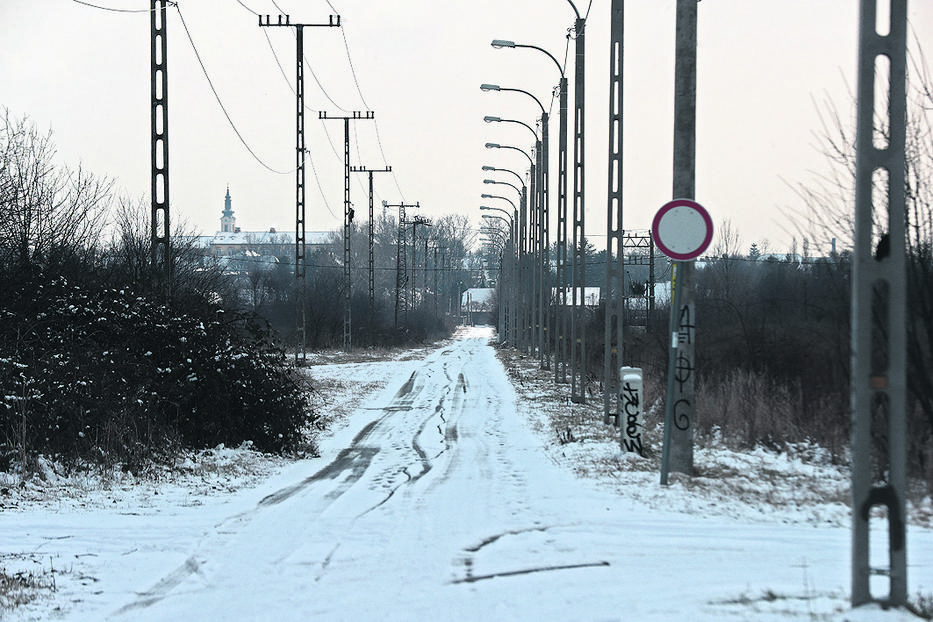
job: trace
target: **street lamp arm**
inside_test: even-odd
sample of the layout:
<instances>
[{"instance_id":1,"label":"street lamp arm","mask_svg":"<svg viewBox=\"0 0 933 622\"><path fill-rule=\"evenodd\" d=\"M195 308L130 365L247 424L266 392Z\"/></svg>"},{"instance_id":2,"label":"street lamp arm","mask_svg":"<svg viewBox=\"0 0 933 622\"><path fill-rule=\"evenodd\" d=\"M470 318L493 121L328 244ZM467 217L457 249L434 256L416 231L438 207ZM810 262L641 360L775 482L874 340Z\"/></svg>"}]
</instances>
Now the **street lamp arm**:
<instances>
[{"instance_id":1,"label":"street lamp arm","mask_svg":"<svg viewBox=\"0 0 933 622\"><path fill-rule=\"evenodd\" d=\"M525 186L523 177L516 172L509 169L499 168L491 166L483 165L482 170L487 171L497 171L506 172L510 173L518 179L519 183L523 186Z\"/></svg>"},{"instance_id":2,"label":"street lamp arm","mask_svg":"<svg viewBox=\"0 0 933 622\"><path fill-rule=\"evenodd\" d=\"M512 200L507 197L502 196L498 195L494 195L483 193L480 198L495 198L507 201L512 205L513 209L517 209L516 204Z\"/></svg>"},{"instance_id":3,"label":"street lamp arm","mask_svg":"<svg viewBox=\"0 0 933 622\"><path fill-rule=\"evenodd\" d=\"M488 123L497 122L514 123L522 125L530 131L531 131L535 138L535 142L538 142L540 140L537 133L535 129L534 129L526 123L519 120L511 119L507 119L498 117L490 116L485 116L484 121Z\"/></svg>"},{"instance_id":4,"label":"street lamp arm","mask_svg":"<svg viewBox=\"0 0 933 622\"><path fill-rule=\"evenodd\" d=\"M484 206L480 206L480 210L494 210L503 213L508 219L510 226L512 225L513 221L512 215L507 210L500 208L496 207Z\"/></svg>"},{"instance_id":5,"label":"street lamp arm","mask_svg":"<svg viewBox=\"0 0 933 622\"><path fill-rule=\"evenodd\" d=\"M513 184L509 182L504 182L496 180L490 179L484 179L482 183L489 184L496 184L507 185L511 187L522 197L522 190Z\"/></svg>"},{"instance_id":6,"label":"street lamp arm","mask_svg":"<svg viewBox=\"0 0 933 622\"><path fill-rule=\"evenodd\" d=\"M546 114L546 110L542 103L536 96L529 92L521 89L513 88L500 88L500 91L512 91L522 93L532 98L538 105L541 110L542 115Z\"/></svg>"},{"instance_id":7,"label":"street lamp arm","mask_svg":"<svg viewBox=\"0 0 933 622\"><path fill-rule=\"evenodd\" d=\"M512 41L502 40L493 40L491 46L498 49L503 47L514 48L523 48L534 49L544 53L555 63L563 79L564 76L564 68L556 58L548 51L540 47L528 44L518 44ZM579 19L579 14L577 11L577 15ZM574 10L576 13L576 9L574 6Z\"/></svg>"},{"instance_id":8,"label":"street lamp arm","mask_svg":"<svg viewBox=\"0 0 933 622\"><path fill-rule=\"evenodd\" d=\"M495 143L485 143L486 148L507 149L515 150L521 153L528 159L531 166L534 167L535 165L534 161L529 154L520 148L508 145L503 145Z\"/></svg>"},{"instance_id":9,"label":"street lamp arm","mask_svg":"<svg viewBox=\"0 0 933 622\"><path fill-rule=\"evenodd\" d=\"M518 88L502 87L498 85L488 84L483 83L480 87L482 91L487 92L491 91L504 92L509 92L507 91L522 93L532 98L538 105L541 110L542 115L546 114L545 108L541 102L536 96L529 92Z\"/></svg>"}]
</instances>

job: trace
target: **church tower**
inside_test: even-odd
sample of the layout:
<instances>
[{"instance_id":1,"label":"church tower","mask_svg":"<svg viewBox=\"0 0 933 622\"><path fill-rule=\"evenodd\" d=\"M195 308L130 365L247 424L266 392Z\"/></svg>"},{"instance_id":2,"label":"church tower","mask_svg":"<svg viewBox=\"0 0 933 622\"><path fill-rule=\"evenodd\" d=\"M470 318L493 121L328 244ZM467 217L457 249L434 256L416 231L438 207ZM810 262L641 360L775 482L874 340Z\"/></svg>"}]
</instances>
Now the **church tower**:
<instances>
[{"instance_id":1,"label":"church tower","mask_svg":"<svg viewBox=\"0 0 933 622\"><path fill-rule=\"evenodd\" d=\"M229 190L229 185L227 188L225 199L225 205L221 220L221 233L231 233L235 232L235 219L231 204L231 198Z\"/></svg>"}]
</instances>

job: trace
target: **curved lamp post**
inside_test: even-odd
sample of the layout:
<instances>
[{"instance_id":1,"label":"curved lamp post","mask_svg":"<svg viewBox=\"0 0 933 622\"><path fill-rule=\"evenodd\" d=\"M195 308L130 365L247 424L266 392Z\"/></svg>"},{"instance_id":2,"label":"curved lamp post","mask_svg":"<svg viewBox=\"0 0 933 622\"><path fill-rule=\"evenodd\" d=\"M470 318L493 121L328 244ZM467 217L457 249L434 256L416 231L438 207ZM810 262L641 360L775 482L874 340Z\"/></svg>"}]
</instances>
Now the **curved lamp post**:
<instances>
[{"instance_id":1,"label":"curved lamp post","mask_svg":"<svg viewBox=\"0 0 933 622\"><path fill-rule=\"evenodd\" d=\"M506 185L514 189L517 193L520 198L523 194L523 189L509 182L505 182L491 179L484 179L483 182L485 184L493 184Z\"/></svg>"},{"instance_id":2,"label":"curved lamp post","mask_svg":"<svg viewBox=\"0 0 933 622\"><path fill-rule=\"evenodd\" d=\"M549 116L540 100L531 93L522 89L502 87L498 85L483 83L480 88L485 92L517 92L532 98L541 110L541 140L537 140L537 132L521 121L486 116L484 122L510 122L519 123L531 130L536 139L536 155L538 160L536 184L537 192L533 192L535 209L532 210L531 232L535 270L533 274L533 302L535 316L537 347L541 369L549 369L549 356L546 352L548 344L547 330L548 320L547 310L550 266L548 261L549 245L549 141L548 136Z\"/></svg>"},{"instance_id":3,"label":"curved lamp post","mask_svg":"<svg viewBox=\"0 0 933 622\"><path fill-rule=\"evenodd\" d=\"M517 178L521 186L525 187L524 180L521 175L510 169L500 168L495 167L487 165L483 165L482 168L483 171L488 171L507 172L511 174Z\"/></svg>"},{"instance_id":4,"label":"curved lamp post","mask_svg":"<svg viewBox=\"0 0 933 622\"><path fill-rule=\"evenodd\" d=\"M491 149L508 149L517 151L521 153L529 160L530 166L534 167L534 161L532 157L526 152L522 149L514 146L500 144L498 143L487 142L484 147Z\"/></svg>"},{"instance_id":5,"label":"curved lamp post","mask_svg":"<svg viewBox=\"0 0 933 622\"><path fill-rule=\"evenodd\" d=\"M556 238L556 259L558 294L560 308L555 311L554 351L555 355L555 382L566 382L567 341L566 318L562 311L567 305L566 295L567 235L567 155L568 148L567 127L567 106L568 87L564 68L554 55L543 48L534 45L517 43L510 40L496 39L491 42L492 47L499 49L508 48L521 48L535 50L547 56L555 65L560 75L559 92L559 145L558 168L558 208ZM580 98L576 118L579 122L579 144L582 148L583 56L583 29L584 21L580 19L578 11L573 7L577 15L576 27L577 41L577 80L575 84L576 95ZM543 238L544 248L549 248L546 227ZM571 332L573 332L575 314L571 314ZM578 186L582 192L582 174ZM548 210L546 197L543 210ZM492 91L495 85L488 85ZM582 207L582 193L579 200ZM542 220L546 222L547 212ZM578 171L582 173L582 163ZM576 269L571 273L576 276Z\"/></svg>"},{"instance_id":6,"label":"curved lamp post","mask_svg":"<svg viewBox=\"0 0 933 622\"><path fill-rule=\"evenodd\" d=\"M537 131L526 123L519 120L502 118L495 116L488 116L484 116L484 121L488 123L498 122L507 123L515 123L523 126L532 132L536 145L540 142Z\"/></svg>"},{"instance_id":7,"label":"curved lamp post","mask_svg":"<svg viewBox=\"0 0 933 622\"><path fill-rule=\"evenodd\" d=\"M509 233L505 233L501 227L486 226L481 228L481 232L495 236L501 245L499 251L499 277L497 284L499 295L499 328L500 342L504 341L513 343L517 335L518 324L515 312L516 301L513 293L519 285L517 277L516 263L514 258L515 242L515 221L512 215L507 210L495 207L481 206L481 210L498 212L504 215L492 214L482 214L483 218L489 220L500 220L507 225ZM504 287L504 282L508 282L509 287Z\"/></svg>"}]
</instances>

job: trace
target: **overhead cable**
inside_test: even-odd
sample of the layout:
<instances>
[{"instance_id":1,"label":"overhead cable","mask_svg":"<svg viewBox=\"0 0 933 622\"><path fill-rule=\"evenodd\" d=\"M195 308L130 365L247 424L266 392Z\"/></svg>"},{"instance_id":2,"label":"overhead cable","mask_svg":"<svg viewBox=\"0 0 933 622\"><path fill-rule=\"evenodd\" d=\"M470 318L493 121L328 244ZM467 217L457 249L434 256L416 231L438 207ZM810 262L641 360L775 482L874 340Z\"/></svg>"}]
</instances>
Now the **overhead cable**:
<instances>
[{"instance_id":1,"label":"overhead cable","mask_svg":"<svg viewBox=\"0 0 933 622\"><path fill-rule=\"evenodd\" d=\"M248 144L234 123L222 101L209 75L182 14L179 7L176 2L175 7L178 13L179 17L195 56L199 63L206 80L215 98L230 126L240 141L253 158L263 167L273 173L285 175L293 173L296 169L281 171L270 166L263 161Z\"/></svg>"}]
</instances>

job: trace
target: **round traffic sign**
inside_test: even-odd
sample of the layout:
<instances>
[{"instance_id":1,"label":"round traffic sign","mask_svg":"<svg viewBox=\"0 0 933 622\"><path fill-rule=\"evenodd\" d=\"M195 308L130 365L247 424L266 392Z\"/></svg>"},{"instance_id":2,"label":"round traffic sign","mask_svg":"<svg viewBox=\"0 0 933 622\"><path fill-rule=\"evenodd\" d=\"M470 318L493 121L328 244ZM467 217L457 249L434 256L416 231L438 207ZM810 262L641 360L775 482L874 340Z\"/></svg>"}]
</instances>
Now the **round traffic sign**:
<instances>
[{"instance_id":1,"label":"round traffic sign","mask_svg":"<svg viewBox=\"0 0 933 622\"><path fill-rule=\"evenodd\" d=\"M655 243L664 254L672 259L683 261L697 258L709 247L713 234L713 224L710 215L699 203L689 199L675 199L662 206L653 219L652 232Z\"/></svg>"}]
</instances>

